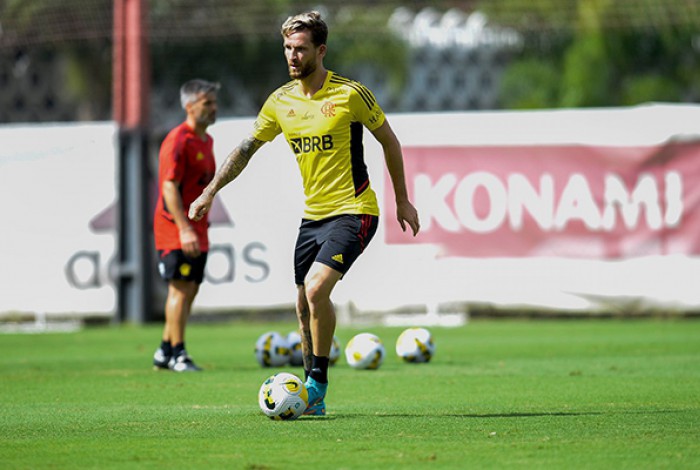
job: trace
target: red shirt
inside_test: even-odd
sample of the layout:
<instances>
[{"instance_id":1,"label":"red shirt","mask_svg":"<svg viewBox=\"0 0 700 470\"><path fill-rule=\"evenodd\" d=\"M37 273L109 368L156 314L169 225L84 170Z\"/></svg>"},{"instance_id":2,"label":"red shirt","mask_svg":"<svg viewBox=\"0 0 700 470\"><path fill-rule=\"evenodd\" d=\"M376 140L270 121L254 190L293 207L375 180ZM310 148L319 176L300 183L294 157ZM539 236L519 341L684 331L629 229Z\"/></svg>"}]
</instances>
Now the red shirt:
<instances>
[{"instance_id":1,"label":"red shirt","mask_svg":"<svg viewBox=\"0 0 700 470\"><path fill-rule=\"evenodd\" d=\"M186 123L182 123L169 132L161 146L159 156L159 171L158 194L154 217L154 233L156 250L168 250L181 249L179 230L166 206L162 192L162 185L164 181L174 181L178 183L184 209L187 214L190 205L201 193L208 183L212 180L216 170L216 165L213 152L213 139L208 133L205 140L199 137ZM209 247L208 232L208 215L197 221L189 221L199 237L201 251L208 251Z\"/></svg>"}]
</instances>

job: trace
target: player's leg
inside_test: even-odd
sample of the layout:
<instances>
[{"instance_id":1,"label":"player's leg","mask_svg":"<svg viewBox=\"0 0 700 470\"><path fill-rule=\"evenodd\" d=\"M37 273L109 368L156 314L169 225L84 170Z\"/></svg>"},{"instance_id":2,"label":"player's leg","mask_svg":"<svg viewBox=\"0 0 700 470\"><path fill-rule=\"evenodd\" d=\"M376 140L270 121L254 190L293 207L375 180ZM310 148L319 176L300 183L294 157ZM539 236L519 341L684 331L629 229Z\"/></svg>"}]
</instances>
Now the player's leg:
<instances>
[{"instance_id":1,"label":"player's leg","mask_svg":"<svg viewBox=\"0 0 700 470\"><path fill-rule=\"evenodd\" d=\"M296 310L299 323L303 360L305 375L304 379L307 384L309 377L313 364L313 344L310 323L310 315L309 306L307 300L305 286L302 284L297 286L297 297ZM325 403L322 401L314 405L308 406L304 413L305 415L316 416L323 416L327 413Z\"/></svg>"},{"instance_id":2,"label":"player's leg","mask_svg":"<svg viewBox=\"0 0 700 470\"><path fill-rule=\"evenodd\" d=\"M312 367L307 382L310 403L322 402L325 396L328 384L328 373L329 359L336 323L335 309L331 299L332 292L336 284L348 271L372 238L377 229L378 217L369 215L343 215L322 221L322 227L317 235L317 240L321 245L317 255L305 278L306 297L309 307L313 347Z\"/></svg>"},{"instance_id":3,"label":"player's leg","mask_svg":"<svg viewBox=\"0 0 700 470\"><path fill-rule=\"evenodd\" d=\"M307 378L311 368L313 351L312 342L312 338L310 326L310 316L308 303L306 297L305 286L302 284L297 286L296 312L298 321L301 343L302 354L304 371L305 371L305 379Z\"/></svg>"},{"instance_id":4,"label":"player's leg","mask_svg":"<svg viewBox=\"0 0 700 470\"><path fill-rule=\"evenodd\" d=\"M313 340L313 356L329 357L336 325L336 318L334 306L331 300L331 292L343 274L320 262L315 262L307 275L305 286L306 297L309 307L311 332Z\"/></svg>"},{"instance_id":5,"label":"player's leg","mask_svg":"<svg viewBox=\"0 0 700 470\"><path fill-rule=\"evenodd\" d=\"M319 262L315 262L307 275L305 284L306 298L309 306L311 335L313 339L312 345L313 351L311 368L307 382L307 387L309 394L309 402L311 406L322 403L326 393L328 384L328 377L329 359L336 323L335 309L330 297L333 289L343 274Z\"/></svg>"},{"instance_id":6,"label":"player's leg","mask_svg":"<svg viewBox=\"0 0 700 470\"><path fill-rule=\"evenodd\" d=\"M192 281L174 280L169 280L167 295L165 303L165 322L163 330L161 345L154 355L154 366L161 368L168 368L171 361L175 357L181 355L184 348L185 328L192 304L198 290L198 285Z\"/></svg>"},{"instance_id":7,"label":"player's leg","mask_svg":"<svg viewBox=\"0 0 700 470\"><path fill-rule=\"evenodd\" d=\"M165 319L161 339L161 344L156 350L153 356L153 360L154 368L168 370L168 365L172 357L171 328L167 312L169 301L169 286L170 282L176 275L179 262L177 253L172 250L159 250L158 254L159 258L158 267L162 279L168 283L168 291L165 306Z\"/></svg>"},{"instance_id":8,"label":"player's leg","mask_svg":"<svg viewBox=\"0 0 700 470\"><path fill-rule=\"evenodd\" d=\"M180 372L202 370L194 364L185 347L185 330L192 306L204 276L204 269L208 253L202 253L198 258L189 259L179 250L160 253L159 271L164 279L168 281L168 291L165 306L165 322L161 346L154 356L154 363L158 368L163 368L163 360L168 356L164 353L168 350L166 342L170 344L167 367L172 370Z\"/></svg>"},{"instance_id":9,"label":"player's leg","mask_svg":"<svg viewBox=\"0 0 700 470\"><path fill-rule=\"evenodd\" d=\"M309 378L311 370L314 366L313 352L314 352L313 338L310 321L311 315L306 291L305 280L315 260L321 246L321 241L319 236L323 234L323 221L303 220L300 226L295 248L295 258L294 262L295 282L297 286L297 294L296 309L299 325L305 374L305 383L309 384ZM321 401L308 407L304 414L321 416L326 414L325 403Z\"/></svg>"},{"instance_id":10,"label":"player's leg","mask_svg":"<svg viewBox=\"0 0 700 470\"><path fill-rule=\"evenodd\" d=\"M312 365L312 356L313 352L312 337L310 326L310 313L304 284L306 276L314 261L318 253L320 245L317 241L317 235L321 225L318 221L302 220L297 237L294 254L294 269L295 283L297 287L296 312L299 325L304 368L305 372L305 380L308 376Z\"/></svg>"},{"instance_id":11,"label":"player's leg","mask_svg":"<svg viewBox=\"0 0 700 470\"><path fill-rule=\"evenodd\" d=\"M155 369L168 369L168 364L172 356L172 348L170 340L169 331L169 326L166 321L163 328L161 343L159 347L156 350L153 357L153 363Z\"/></svg>"},{"instance_id":12,"label":"player's leg","mask_svg":"<svg viewBox=\"0 0 700 470\"><path fill-rule=\"evenodd\" d=\"M199 285L193 281L177 280L171 280L168 287L168 293L166 301L165 310L166 323L173 351L173 357L177 357L185 351L185 332L187 323L191 310L194 299L198 293Z\"/></svg>"}]
</instances>

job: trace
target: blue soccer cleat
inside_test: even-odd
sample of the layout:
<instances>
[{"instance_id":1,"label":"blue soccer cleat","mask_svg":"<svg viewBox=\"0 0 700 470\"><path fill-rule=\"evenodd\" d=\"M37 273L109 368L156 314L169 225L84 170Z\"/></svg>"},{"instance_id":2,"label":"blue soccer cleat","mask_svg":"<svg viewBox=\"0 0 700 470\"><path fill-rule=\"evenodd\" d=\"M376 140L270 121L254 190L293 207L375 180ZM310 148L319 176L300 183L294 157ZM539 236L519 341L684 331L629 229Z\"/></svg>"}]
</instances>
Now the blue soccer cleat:
<instances>
[{"instance_id":1,"label":"blue soccer cleat","mask_svg":"<svg viewBox=\"0 0 700 470\"><path fill-rule=\"evenodd\" d=\"M308 377L305 386L307 390L308 394L308 404L307 409L311 408L315 405L322 403L327 391L328 383L321 383L315 380L311 377Z\"/></svg>"},{"instance_id":2,"label":"blue soccer cleat","mask_svg":"<svg viewBox=\"0 0 700 470\"><path fill-rule=\"evenodd\" d=\"M325 403L322 399L322 401L314 405L307 407L303 414L303 415L308 416L326 416L326 408Z\"/></svg>"}]
</instances>

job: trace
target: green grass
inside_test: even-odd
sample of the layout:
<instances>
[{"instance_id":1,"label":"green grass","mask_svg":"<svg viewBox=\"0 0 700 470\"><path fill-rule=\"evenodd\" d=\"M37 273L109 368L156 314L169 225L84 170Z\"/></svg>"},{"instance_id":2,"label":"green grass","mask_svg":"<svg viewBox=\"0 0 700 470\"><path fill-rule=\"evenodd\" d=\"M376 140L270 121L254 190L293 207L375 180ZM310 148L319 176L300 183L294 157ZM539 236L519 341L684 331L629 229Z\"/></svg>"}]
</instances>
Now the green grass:
<instances>
[{"instance_id":1,"label":"green grass","mask_svg":"<svg viewBox=\"0 0 700 470\"><path fill-rule=\"evenodd\" d=\"M379 371L350 370L343 358L332 368L327 417L275 423L261 415L257 405L257 391L264 378L281 369L303 374L299 368L261 369L254 360L253 347L258 335L272 329L287 333L293 324L191 324L188 334L189 350L206 371L198 375L151 371L150 360L160 334L160 326L91 328L74 334L0 335L0 468L222 468L281 469L290 467L366 469L381 468L606 468L617 469L700 468L700 322L694 320L476 321L457 329L431 328L438 350L431 364L403 364L392 351L401 328L339 328L337 335L343 344L360 331L372 331L383 339L389 354Z\"/></svg>"}]
</instances>

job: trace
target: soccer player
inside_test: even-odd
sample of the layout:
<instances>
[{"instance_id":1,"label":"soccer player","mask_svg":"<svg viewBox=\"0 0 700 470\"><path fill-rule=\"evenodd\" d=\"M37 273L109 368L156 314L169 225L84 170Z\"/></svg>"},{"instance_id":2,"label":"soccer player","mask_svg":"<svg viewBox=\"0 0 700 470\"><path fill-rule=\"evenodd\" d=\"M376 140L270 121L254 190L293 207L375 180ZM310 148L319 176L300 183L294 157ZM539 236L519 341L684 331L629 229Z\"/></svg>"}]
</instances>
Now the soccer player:
<instances>
[{"instance_id":1,"label":"soccer player","mask_svg":"<svg viewBox=\"0 0 700 470\"><path fill-rule=\"evenodd\" d=\"M216 170L212 138L205 130L216 121L218 84L198 79L184 83L180 90L181 104L186 113L186 120L168 133L161 146L159 157L159 194L154 216L154 239L159 258L159 272L169 285L165 305L165 323L160 347L156 350L153 360L155 368L184 372L201 370L187 353L185 346L185 329L192 305L203 279L209 246L208 233L208 215L191 221L187 216L189 206L211 180Z\"/></svg>"},{"instance_id":2,"label":"soccer player","mask_svg":"<svg viewBox=\"0 0 700 470\"><path fill-rule=\"evenodd\" d=\"M257 117L252 134L234 149L200 197L190 206L189 217L197 221L207 213L217 192L241 173L255 152L282 132L296 157L301 172L305 196L305 211L299 230L295 250L295 281L297 288L296 308L301 332L309 406L305 414L324 415L328 375L329 356L336 324L336 319L331 294L335 286L367 246L377 229L379 210L375 193L371 187L363 153L363 127L367 128L381 145L394 190L398 222L405 232L407 224L415 236L419 230L419 218L416 210L409 200L406 187L401 146L372 93L362 85L324 68L323 61L326 54L328 29L318 12L313 11L288 18L282 26L283 47L291 81L274 91L267 99Z\"/></svg>"}]
</instances>

